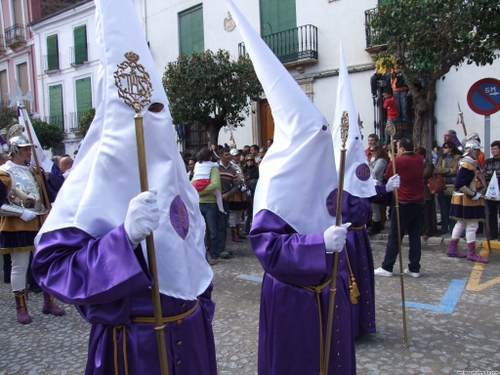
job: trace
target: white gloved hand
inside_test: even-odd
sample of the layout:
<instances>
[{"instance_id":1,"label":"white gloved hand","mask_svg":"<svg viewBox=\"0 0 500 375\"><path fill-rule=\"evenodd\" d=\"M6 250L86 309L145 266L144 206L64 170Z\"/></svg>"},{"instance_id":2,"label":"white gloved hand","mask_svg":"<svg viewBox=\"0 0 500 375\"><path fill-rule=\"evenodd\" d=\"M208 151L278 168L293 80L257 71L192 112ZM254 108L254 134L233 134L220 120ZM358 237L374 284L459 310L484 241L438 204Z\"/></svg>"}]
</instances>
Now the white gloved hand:
<instances>
[{"instance_id":1,"label":"white gloved hand","mask_svg":"<svg viewBox=\"0 0 500 375\"><path fill-rule=\"evenodd\" d=\"M35 212L28 210L24 209L20 217L23 221L28 222L35 218L37 216Z\"/></svg>"},{"instance_id":2,"label":"white gloved hand","mask_svg":"<svg viewBox=\"0 0 500 375\"><path fill-rule=\"evenodd\" d=\"M245 185L241 185L240 190L242 192L248 191L247 190L247 189Z\"/></svg>"},{"instance_id":3,"label":"white gloved hand","mask_svg":"<svg viewBox=\"0 0 500 375\"><path fill-rule=\"evenodd\" d=\"M388 192L392 192L395 188L399 188L400 186L400 176L397 174L389 178L389 179L386 185L386 191Z\"/></svg>"},{"instance_id":4,"label":"white gloved hand","mask_svg":"<svg viewBox=\"0 0 500 375\"><path fill-rule=\"evenodd\" d=\"M160 216L159 209L156 198L157 191L151 188L149 191L143 192L135 197L130 201L124 225L125 230L132 246L135 249L141 241L147 237L150 233L159 227Z\"/></svg>"},{"instance_id":5,"label":"white gloved hand","mask_svg":"<svg viewBox=\"0 0 500 375\"><path fill-rule=\"evenodd\" d=\"M333 225L328 228L324 233L324 238L326 253L341 252L345 244L347 232L347 228L352 224L350 223L345 223L338 227Z\"/></svg>"},{"instance_id":6,"label":"white gloved hand","mask_svg":"<svg viewBox=\"0 0 500 375\"><path fill-rule=\"evenodd\" d=\"M476 195L474 195L471 199L475 201L481 199L479 198L483 197L483 195L479 193L476 193Z\"/></svg>"}]
</instances>

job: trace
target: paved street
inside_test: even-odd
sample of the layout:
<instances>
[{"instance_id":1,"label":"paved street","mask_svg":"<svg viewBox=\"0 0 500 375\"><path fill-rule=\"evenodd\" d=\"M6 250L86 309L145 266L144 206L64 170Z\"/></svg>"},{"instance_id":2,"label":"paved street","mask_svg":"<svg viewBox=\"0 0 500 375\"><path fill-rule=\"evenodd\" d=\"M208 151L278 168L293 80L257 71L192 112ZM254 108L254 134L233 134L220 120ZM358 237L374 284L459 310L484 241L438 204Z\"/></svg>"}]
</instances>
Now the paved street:
<instances>
[{"instance_id":1,"label":"paved street","mask_svg":"<svg viewBox=\"0 0 500 375\"><path fill-rule=\"evenodd\" d=\"M405 284L408 348L404 348L399 276L376 278L377 333L356 340L358 374L435 374L492 373L500 373L500 250L494 249L488 256L491 262L484 266L463 259L449 258L444 254L449 238L436 237L428 240L423 249L421 278L404 277ZM63 317L46 316L41 313L42 294L31 294L28 302L33 321L30 325L20 325L15 318L15 303L8 285L1 283L0 288L0 312L3 319L0 324L0 375L59 374L82 374L85 366L89 327L72 307L66 306L68 314ZM213 298L217 303L214 325L219 375L256 374L259 297L262 271L247 242L239 246L227 241L234 250L233 259L223 260L215 267L214 290ZM376 268L380 265L385 250L386 230L372 242ZM461 242L461 249L465 252L465 246ZM498 242L492 245L500 247Z\"/></svg>"}]
</instances>

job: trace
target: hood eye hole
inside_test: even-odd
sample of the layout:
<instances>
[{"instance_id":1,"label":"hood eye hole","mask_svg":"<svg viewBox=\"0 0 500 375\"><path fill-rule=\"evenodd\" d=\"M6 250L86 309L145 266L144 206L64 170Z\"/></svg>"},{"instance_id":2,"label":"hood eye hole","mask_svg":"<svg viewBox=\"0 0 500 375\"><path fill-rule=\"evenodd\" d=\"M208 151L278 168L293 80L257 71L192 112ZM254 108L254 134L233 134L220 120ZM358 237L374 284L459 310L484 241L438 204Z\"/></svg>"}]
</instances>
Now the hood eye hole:
<instances>
[{"instance_id":1,"label":"hood eye hole","mask_svg":"<svg viewBox=\"0 0 500 375\"><path fill-rule=\"evenodd\" d=\"M148 108L148 111L152 112L157 113L162 111L165 105L159 102L154 102L156 103L152 103Z\"/></svg>"},{"instance_id":2,"label":"hood eye hole","mask_svg":"<svg viewBox=\"0 0 500 375\"><path fill-rule=\"evenodd\" d=\"M325 131L329 128L325 125L323 125L321 129L324 131Z\"/></svg>"}]
</instances>

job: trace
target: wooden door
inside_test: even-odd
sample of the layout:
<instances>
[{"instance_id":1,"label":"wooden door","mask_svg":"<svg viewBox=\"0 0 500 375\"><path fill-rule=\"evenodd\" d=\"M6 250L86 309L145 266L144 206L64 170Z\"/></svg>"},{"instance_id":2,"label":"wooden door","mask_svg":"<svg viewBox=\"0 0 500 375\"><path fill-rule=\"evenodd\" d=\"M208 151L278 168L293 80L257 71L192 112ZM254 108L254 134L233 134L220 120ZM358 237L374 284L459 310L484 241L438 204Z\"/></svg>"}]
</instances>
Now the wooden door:
<instances>
[{"instance_id":1,"label":"wooden door","mask_svg":"<svg viewBox=\"0 0 500 375\"><path fill-rule=\"evenodd\" d=\"M260 145L266 147L267 145L267 140L274 137L274 120L272 116L271 109L267 100L260 101L260 114L261 130L261 134Z\"/></svg>"}]
</instances>

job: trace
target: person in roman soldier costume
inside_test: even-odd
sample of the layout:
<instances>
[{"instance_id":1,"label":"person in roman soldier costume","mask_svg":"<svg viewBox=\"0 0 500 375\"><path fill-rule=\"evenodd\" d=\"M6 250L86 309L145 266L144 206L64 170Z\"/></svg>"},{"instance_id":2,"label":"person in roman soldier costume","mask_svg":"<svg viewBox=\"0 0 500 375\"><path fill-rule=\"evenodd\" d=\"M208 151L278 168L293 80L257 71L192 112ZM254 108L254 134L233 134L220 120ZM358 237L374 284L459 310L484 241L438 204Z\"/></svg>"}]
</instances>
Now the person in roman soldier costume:
<instances>
[{"instance_id":1,"label":"person in roman soldier costume","mask_svg":"<svg viewBox=\"0 0 500 375\"><path fill-rule=\"evenodd\" d=\"M475 248L476 232L478 228L478 223L485 221L484 203L483 195L476 188L476 180L480 168L476 160L480 151L480 144L477 134L470 134L462 143L464 150L464 154L459 163L460 167L454 185L454 191L451 203L450 218L457 221L452 233L452 237L446 253L449 257L467 258L467 259L475 262L488 263L488 259L482 257L477 254ZM467 247L468 249L467 254L461 253L458 249L458 244L461 233L465 228L466 234Z\"/></svg>"},{"instance_id":2,"label":"person in roman soldier costume","mask_svg":"<svg viewBox=\"0 0 500 375\"><path fill-rule=\"evenodd\" d=\"M26 277L31 252L34 248L34 239L46 218L50 204L53 199L53 193L47 183L41 170L35 170L31 165L31 159L34 145L22 133L25 128L21 125L15 125L10 128L7 137L7 144L10 160L0 167L0 198L3 203L0 209L0 251L5 254L10 254L12 263L11 278L11 284L16 302L17 318L19 322L25 324L31 322L27 306ZM65 315L65 311L56 306L53 298L44 290L44 297L43 314Z\"/></svg>"}]
</instances>

